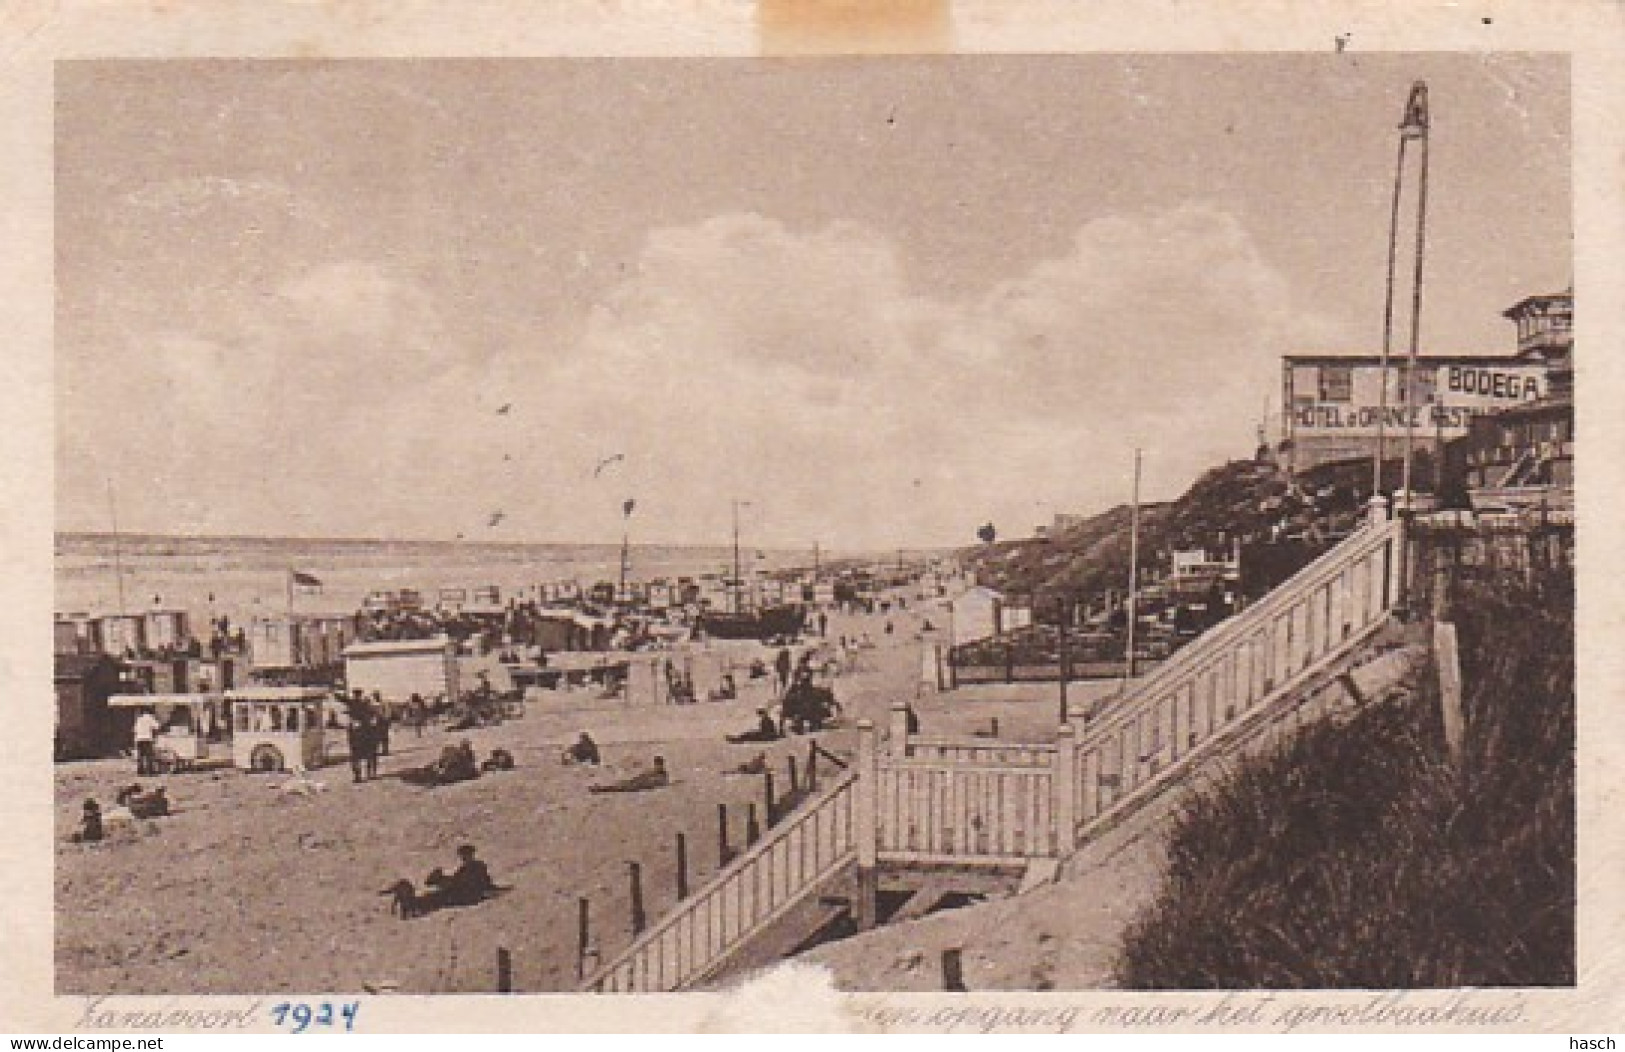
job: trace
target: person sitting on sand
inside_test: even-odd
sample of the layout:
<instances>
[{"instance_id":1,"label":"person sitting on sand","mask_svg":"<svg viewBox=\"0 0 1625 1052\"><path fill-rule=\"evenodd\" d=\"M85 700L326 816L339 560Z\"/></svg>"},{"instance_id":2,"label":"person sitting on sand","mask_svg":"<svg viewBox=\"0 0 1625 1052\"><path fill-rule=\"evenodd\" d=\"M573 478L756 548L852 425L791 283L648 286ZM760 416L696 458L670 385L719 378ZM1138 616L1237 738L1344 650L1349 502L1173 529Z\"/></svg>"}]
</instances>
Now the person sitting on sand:
<instances>
[{"instance_id":1,"label":"person sitting on sand","mask_svg":"<svg viewBox=\"0 0 1625 1052\"><path fill-rule=\"evenodd\" d=\"M582 731L577 741L564 750L562 762L567 765L578 765L597 766L601 763L601 759L598 747L595 742L586 731Z\"/></svg>"},{"instance_id":2,"label":"person sitting on sand","mask_svg":"<svg viewBox=\"0 0 1625 1052\"><path fill-rule=\"evenodd\" d=\"M435 906L464 906L478 904L497 889L486 864L476 857L476 849L471 845L466 844L458 847L459 867L448 876L438 869L429 874L424 883L432 889L428 894L429 904Z\"/></svg>"},{"instance_id":3,"label":"person sitting on sand","mask_svg":"<svg viewBox=\"0 0 1625 1052\"><path fill-rule=\"evenodd\" d=\"M765 752L758 752L748 761L739 765L729 773L749 775L757 775L766 772L768 768Z\"/></svg>"},{"instance_id":4,"label":"person sitting on sand","mask_svg":"<svg viewBox=\"0 0 1625 1052\"><path fill-rule=\"evenodd\" d=\"M734 735L727 735L725 740L731 744L755 743L776 741L781 737L778 727L766 708L757 708L758 726L753 730Z\"/></svg>"},{"instance_id":5,"label":"person sitting on sand","mask_svg":"<svg viewBox=\"0 0 1625 1052\"><path fill-rule=\"evenodd\" d=\"M455 746L446 746L443 750L440 759L431 766L435 783L442 785L479 778L478 762L471 743L467 738Z\"/></svg>"},{"instance_id":6,"label":"person sitting on sand","mask_svg":"<svg viewBox=\"0 0 1625 1052\"><path fill-rule=\"evenodd\" d=\"M71 835L71 841L77 843L90 843L102 841L105 835L101 811L98 802L93 799L86 799L82 807L81 828Z\"/></svg>"},{"instance_id":7,"label":"person sitting on sand","mask_svg":"<svg viewBox=\"0 0 1625 1052\"><path fill-rule=\"evenodd\" d=\"M488 759L483 762L481 766L482 770L487 772L508 771L515 769L515 760L513 755L509 750L501 748L495 748Z\"/></svg>"},{"instance_id":8,"label":"person sitting on sand","mask_svg":"<svg viewBox=\"0 0 1625 1052\"><path fill-rule=\"evenodd\" d=\"M638 773L620 781L603 785L589 785L589 792L597 793L642 792L670 785L670 780L663 757L655 756L652 769Z\"/></svg>"}]
</instances>

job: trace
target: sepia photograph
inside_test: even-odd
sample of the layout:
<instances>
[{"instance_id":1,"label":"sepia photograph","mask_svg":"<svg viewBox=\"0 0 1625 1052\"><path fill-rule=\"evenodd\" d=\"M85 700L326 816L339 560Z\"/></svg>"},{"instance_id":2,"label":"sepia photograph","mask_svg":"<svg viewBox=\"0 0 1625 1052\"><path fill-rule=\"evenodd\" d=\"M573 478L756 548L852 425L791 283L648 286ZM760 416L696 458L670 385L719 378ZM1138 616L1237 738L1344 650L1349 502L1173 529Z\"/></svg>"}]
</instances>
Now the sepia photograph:
<instances>
[{"instance_id":1,"label":"sepia photograph","mask_svg":"<svg viewBox=\"0 0 1625 1052\"><path fill-rule=\"evenodd\" d=\"M5 259L15 350L8 362L0 680L14 699L0 865L17 908L0 1012L18 1034L573 1032L1605 1033L1617 1024L1617 750L1614 563L1618 363L1588 349L1624 335L1618 55L1625 22L1599 4L1304 8L1291 19L1226 4L1070 11L1044 0L721 0L693 6L422 4L366 14L337 4L30 6L1 14Z\"/></svg>"},{"instance_id":2,"label":"sepia photograph","mask_svg":"<svg viewBox=\"0 0 1625 1052\"><path fill-rule=\"evenodd\" d=\"M1549 54L1351 54L59 62L55 76L55 977L64 994L655 992L719 989L792 958L817 964L844 991L1557 987L1575 983L1574 385L1569 60Z\"/></svg>"}]
</instances>

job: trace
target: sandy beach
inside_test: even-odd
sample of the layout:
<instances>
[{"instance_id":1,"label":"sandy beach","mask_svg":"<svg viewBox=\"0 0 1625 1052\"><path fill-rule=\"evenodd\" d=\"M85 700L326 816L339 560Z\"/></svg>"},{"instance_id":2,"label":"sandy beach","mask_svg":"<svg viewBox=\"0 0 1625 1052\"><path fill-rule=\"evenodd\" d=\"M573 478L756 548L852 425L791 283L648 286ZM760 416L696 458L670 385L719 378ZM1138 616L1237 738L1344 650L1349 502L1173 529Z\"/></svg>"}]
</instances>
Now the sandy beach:
<instances>
[{"instance_id":1,"label":"sandy beach","mask_svg":"<svg viewBox=\"0 0 1625 1052\"><path fill-rule=\"evenodd\" d=\"M723 735L750 727L760 692L747 691L738 700L682 706L630 705L580 692L530 706L525 717L463 734L430 728L421 739L398 727L378 781L356 785L342 762L312 773L327 789L309 798L277 791L287 778L226 769L182 774L165 779L177 813L148 823L139 837L89 846L66 842L86 796L110 806L115 788L135 780L128 759L63 764L56 767L58 983L62 993L361 991L369 985L409 992L494 991L497 949L512 951L515 987L523 992L573 988L578 897L591 899L593 939L606 958L630 941L628 861L641 863L648 916L653 921L675 901L675 834L686 834L692 888L718 868L717 804L729 805L733 847L744 839L746 806L763 801L761 777L726 773L765 750L780 794L787 790L787 756L805 764L809 741L800 735L765 747L726 744ZM921 663L917 613L889 614L897 631L885 635L886 615L831 618L830 635L869 633L878 645L834 685L847 713L842 725L817 737L839 756L852 753L856 718L882 719L893 700L916 700ZM402 876L419 882L432 867L452 867L458 845L475 844L498 882L513 889L488 902L402 922L379 891ZM1023 699L918 701L927 728L963 733L999 715L1004 736L1036 733L1053 723L1052 687ZM517 769L442 788L417 787L398 777L466 735L482 757L499 745L516 755ZM643 769L657 753L666 758L674 784L646 793L595 796L586 787ZM605 766L596 770L561 766L558 752L583 729L603 746Z\"/></svg>"}]
</instances>

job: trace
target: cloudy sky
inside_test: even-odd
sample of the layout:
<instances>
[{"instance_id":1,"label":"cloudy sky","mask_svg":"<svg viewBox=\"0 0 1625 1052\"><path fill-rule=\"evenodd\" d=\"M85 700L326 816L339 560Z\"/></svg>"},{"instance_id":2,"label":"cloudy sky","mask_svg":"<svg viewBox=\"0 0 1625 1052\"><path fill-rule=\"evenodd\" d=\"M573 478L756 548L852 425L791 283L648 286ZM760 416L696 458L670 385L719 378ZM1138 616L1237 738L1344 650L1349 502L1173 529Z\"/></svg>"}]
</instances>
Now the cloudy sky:
<instances>
[{"instance_id":1,"label":"cloudy sky","mask_svg":"<svg viewBox=\"0 0 1625 1052\"><path fill-rule=\"evenodd\" d=\"M57 70L58 528L109 529L109 478L125 530L590 542L618 538L621 501L635 497L634 536L641 541L724 541L733 498L749 501L745 525L758 545L849 548L968 543L984 520L1015 536L1058 511L1096 511L1128 499L1133 447L1145 447L1147 496L1175 496L1207 465L1250 453L1261 414L1275 411L1281 354L1377 349L1396 128L1411 80L1427 79L1434 108L1425 350L1506 354L1513 334L1498 312L1519 297L1570 283L1568 68L1560 57L1312 55L909 58L905 59L62 63Z\"/></svg>"}]
</instances>

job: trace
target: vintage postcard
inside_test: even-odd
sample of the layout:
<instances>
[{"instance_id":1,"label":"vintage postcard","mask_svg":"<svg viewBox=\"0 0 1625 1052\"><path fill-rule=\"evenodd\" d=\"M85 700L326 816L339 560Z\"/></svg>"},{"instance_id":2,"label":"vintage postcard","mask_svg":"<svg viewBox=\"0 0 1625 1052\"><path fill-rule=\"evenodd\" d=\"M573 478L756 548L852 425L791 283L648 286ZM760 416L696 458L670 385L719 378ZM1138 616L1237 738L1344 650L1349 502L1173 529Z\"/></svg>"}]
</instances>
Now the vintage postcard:
<instances>
[{"instance_id":1,"label":"vintage postcard","mask_svg":"<svg viewBox=\"0 0 1625 1052\"><path fill-rule=\"evenodd\" d=\"M608 1031L1594 1033L1620 1029L1620 854L1614 521L1620 321L1622 14L1614 4L1106 5L769 1L678 5L15 4L4 16L12 302L5 748L12 946L1 1003L7 1030L67 1034Z\"/></svg>"}]
</instances>

